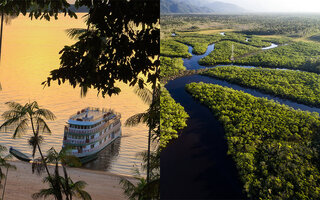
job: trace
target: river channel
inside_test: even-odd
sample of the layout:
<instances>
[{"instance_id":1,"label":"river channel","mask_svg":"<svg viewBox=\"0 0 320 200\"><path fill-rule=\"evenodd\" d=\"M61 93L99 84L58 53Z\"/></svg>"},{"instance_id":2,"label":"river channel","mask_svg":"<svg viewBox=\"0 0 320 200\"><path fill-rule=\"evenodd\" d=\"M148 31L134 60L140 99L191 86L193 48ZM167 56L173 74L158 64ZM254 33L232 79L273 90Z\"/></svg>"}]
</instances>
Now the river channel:
<instances>
[{"instance_id":1,"label":"river channel","mask_svg":"<svg viewBox=\"0 0 320 200\"><path fill-rule=\"evenodd\" d=\"M174 99L183 106L190 117L187 123L188 126L182 131L178 139L171 143L162 154L161 161L161 182L167 187L162 187L161 191L162 198L174 198L219 199L244 199L245 196L242 191L243 186L239 179L238 173L234 161L227 154L227 142L224 137L225 133L222 125L207 107L201 104L185 91L185 85L194 82L200 82L216 84L245 92L257 97L261 97L268 98L296 109L307 111L320 113L320 109L297 103L289 100L283 99L251 89L210 77L198 75L191 75L169 81L166 87ZM196 55L192 54L192 47L188 45L189 51L193 57L184 59L184 66L189 70L205 68L209 66L203 66L198 63L200 59L210 54L214 49L214 44L210 44L204 55ZM278 46L273 44L268 48L263 49L275 48ZM253 66L239 66L242 67L255 67Z\"/></svg>"}]
</instances>

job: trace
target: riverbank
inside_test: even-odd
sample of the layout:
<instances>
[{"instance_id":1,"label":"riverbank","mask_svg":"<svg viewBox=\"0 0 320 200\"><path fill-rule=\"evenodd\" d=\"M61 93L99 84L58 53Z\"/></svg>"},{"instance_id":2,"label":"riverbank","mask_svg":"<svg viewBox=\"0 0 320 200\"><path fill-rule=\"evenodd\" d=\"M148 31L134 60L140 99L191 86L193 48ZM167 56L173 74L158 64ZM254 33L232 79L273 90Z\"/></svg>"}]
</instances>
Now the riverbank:
<instances>
[{"instance_id":1,"label":"riverbank","mask_svg":"<svg viewBox=\"0 0 320 200\"><path fill-rule=\"evenodd\" d=\"M113 174L109 172L89 170L87 169L72 168L68 168L68 172L74 182L80 180L84 181L88 184L85 189L91 196L93 200L105 200L103 199L113 200L128 199L124 195L121 187L119 184L120 179L123 177L128 178L133 180L132 177ZM32 199L31 195L41 189L49 187L46 184L42 183L42 180L45 175L40 176L36 174L32 174L31 164L29 163L18 161L11 161L10 163L16 166L18 170L9 170L6 188L5 195L4 199L9 200L25 200ZM49 166L49 170L53 172L53 166Z\"/></svg>"}]
</instances>

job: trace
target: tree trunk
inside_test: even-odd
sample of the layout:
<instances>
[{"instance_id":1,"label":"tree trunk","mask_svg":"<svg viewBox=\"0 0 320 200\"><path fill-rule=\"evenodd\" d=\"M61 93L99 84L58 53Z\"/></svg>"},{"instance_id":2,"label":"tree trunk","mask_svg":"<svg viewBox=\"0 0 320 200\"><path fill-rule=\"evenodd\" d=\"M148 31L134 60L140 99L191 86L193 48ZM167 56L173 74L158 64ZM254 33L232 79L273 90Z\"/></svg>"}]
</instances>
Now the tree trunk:
<instances>
[{"instance_id":1,"label":"tree trunk","mask_svg":"<svg viewBox=\"0 0 320 200\"><path fill-rule=\"evenodd\" d=\"M47 166L47 163L46 163L43 155L39 144L37 144L38 149L43 163L45 167L47 173L49 177L50 179L51 177L51 176ZM32 115L30 115L30 117L33 133L35 137L37 134L35 131L34 126Z\"/></svg>"},{"instance_id":2,"label":"tree trunk","mask_svg":"<svg viewBox=\"0 0 320 200\"><path fill-rule=\"evenodd\" d=\"M4 200L4 197L6 185L7 180L8 172L9 167L8 166L6 170L5 183L4 184L2 196L1 200Z\"/></svg>"},{"instance_id":3,"label":"tree trunk","mask_svg":"<svg viewBox=\"0 0 320 200\"><path fill-rule=\"evenodd\" d=\"M150 151L151 145L151 135L152 129L153 128L149 127L148 138L148 150L147 155L148 153L147 158L147 183L151 182L150 181L150 153L151 149ZM156 79L153 83L152 89L153 89L152 100L151 107L154 104L155 98L157 87L157 83ZM150 118L149 121L150 119L149 124L150 127L152 121L151 120ZM159 72L158 71L158 68L157 67L155 73ZM151 112L153 112L152 109Z\"/></svg>"},{"instance_id":4,"label":"tree trunk","mask_svg":"<svg viewBox=\"0 0 320 200\"><path fill-rule=\"evenodd\" d=\"M1 16L1 23L0 38L0 61L1 59L1 52L2 46L3 32L4 17L4 13L2 11Z\"/></svg>"},{"instance_id":5,"label":"tree trunk","mask_svg":"<svg viewBox=\"0 0 320 200\"><path fill-rule=\"evenodd\" d=\"M70 191L68 176L66 168L64 164L62 164L64 174L65 178L66 186L65 184L66 192L65 190L66 200L72 200L72 193ZM70 194L70 198L69 196Z\"/></svg>"}]
</instances>

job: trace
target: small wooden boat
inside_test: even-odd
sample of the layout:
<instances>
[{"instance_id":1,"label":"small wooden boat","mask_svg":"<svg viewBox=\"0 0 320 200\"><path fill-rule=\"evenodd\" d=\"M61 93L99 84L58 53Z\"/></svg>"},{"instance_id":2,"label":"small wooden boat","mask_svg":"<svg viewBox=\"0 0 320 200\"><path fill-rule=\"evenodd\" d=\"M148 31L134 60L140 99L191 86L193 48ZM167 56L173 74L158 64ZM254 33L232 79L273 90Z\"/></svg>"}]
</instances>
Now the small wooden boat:
<instances>
[{"instance_id":1,"label":"small wooden boat","mask_svg":"<svg viewBox=\"0 0 320 200\"><path fill-rule=\"evenodd\" d=\"M9 152L18 159L22 161L28 162L32 161L31 160L28 156L17 150L11 147L10 146Z\"/></svg>"}]
</instances>

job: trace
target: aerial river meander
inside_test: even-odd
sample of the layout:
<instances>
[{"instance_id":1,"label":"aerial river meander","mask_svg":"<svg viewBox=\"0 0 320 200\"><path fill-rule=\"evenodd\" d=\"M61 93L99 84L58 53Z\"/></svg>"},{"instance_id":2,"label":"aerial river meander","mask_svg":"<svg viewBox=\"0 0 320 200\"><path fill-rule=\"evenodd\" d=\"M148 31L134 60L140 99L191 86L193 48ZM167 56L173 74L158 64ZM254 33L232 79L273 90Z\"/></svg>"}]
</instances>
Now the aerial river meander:
<instances>
[{"instance_id":1,"label":"aerial river meander","mask_svg":"<svg viewBox=\"0 0 320 200\"><path fill-rule=\"evenodd\" d=\"M85 24L81 14L78 13L78 19L71 19L62 15L59 16L59 20L51 20L50 22L43 20L30 20L30 18L22 16L12 20L11 24L4 25L3 49L0 70L0 81L2 88L0 92L0 115L8 108L4 103L8 101L14 101L24 104L30 101L36 100L40 105L52 111L58 118L54 121L48 123L52 131L52 135L45 135L45 141L42 148L45 152L53 146L56 150L61 150L64 130L64 126L71 115L86 107L112 108L116 111L122 114L122 131L123 137L117 140L100 153L99 158L95 161L84 166L90 169L103 170L119 174L123 174L132 175L132 168L134 164L140 166L141 160L135 156L137 153L147 149L147 134L148 128L144 125L140 125L136 127L126 127L123 125L126 119L131 116L138 113L144 112L148 108L133 91L133 89L123 84L119 84L122 90L121 94L115 96L103 98L97 95L97 90L89 90L88 95L84 98L80 98L80 88L73 88L67 83L59 85L55 83L50 87L43 88L41 84L49 76L50 71L59 67L60 58L59 51L66 45L70 45L76 42L67 36L65 30L72 28L84 28ZM9 148L11 146L30 156L32 150L28 144L29 134L17 139L12 139L12 132L0 132L0 144ZM0 120L1 125L4 120Z\"/></svg>"},{"instance_id":2,"label":"aerial river meander","mask_svg":"<svg viewBox=\"0 0 320 200\"><path fill-rule=\"evenodd\" d=\"M181 133L178 139L173 142L162 154L161 161L161 183L167 185L162 192L162 198L192 198L203 199L207 198L218 199L244 199L245 195L242 191L243 186L239 179L235 164L231 157L227 155L227 143L224 137L225 132L222 125L212 113L210 109L201 104L190 95L185 89L186 84L194 82L201 82L221 85L238 90L243 91L257 97L264 97L300 110L320 113L320 109L301 104L288 100L283 99L251 89L210 77L198 75L190 75L170 81L166 84L166 87L174 99L183 106L190 117L187 122L187 126ZM185 67L189 70L206 68L211 66L203 66L198 63L199 59L204 57L214 50L214 44L210 44L204 55L196 55L192 54L192 47L188 45L189 51L193 57L183 59ZM269 48L262 48L265 50L278 47L273 43ZM244 67L255 67L253 66L241 66Z\"/></svg>"}]
</instances>

